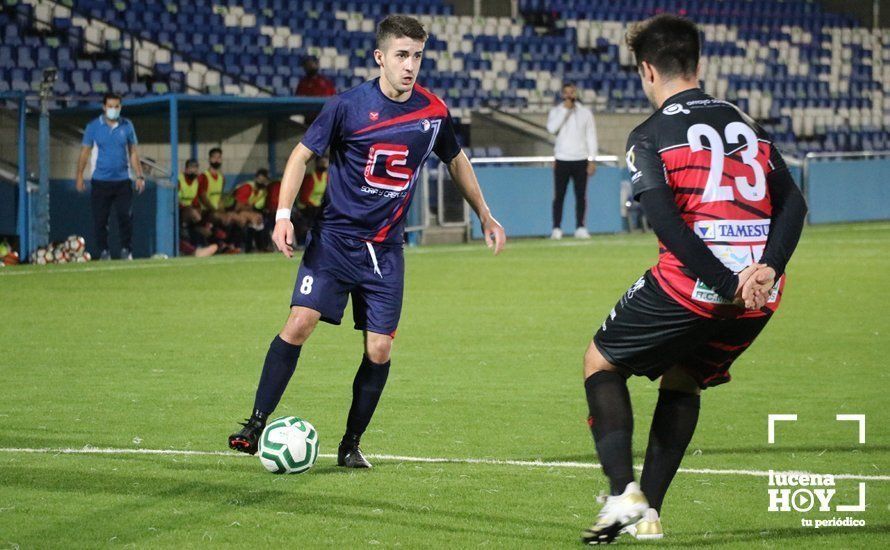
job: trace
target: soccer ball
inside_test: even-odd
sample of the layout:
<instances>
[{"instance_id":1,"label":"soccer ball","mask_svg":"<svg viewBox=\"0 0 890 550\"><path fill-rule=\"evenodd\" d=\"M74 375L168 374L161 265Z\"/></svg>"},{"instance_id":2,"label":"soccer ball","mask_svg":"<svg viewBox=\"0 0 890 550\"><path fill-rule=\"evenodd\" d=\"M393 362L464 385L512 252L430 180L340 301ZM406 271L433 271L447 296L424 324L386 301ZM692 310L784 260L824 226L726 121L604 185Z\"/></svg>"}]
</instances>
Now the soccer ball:
<instances>
[{"instance_id":1,"label":"soccer ball","mask_svg":"<svg viewBox=\"0 0 890 550\"><path fill-rule=\"evenodd\" d=\"M85 242L84 238L76 235L71 235L66 239L65 243L65 247L68 252L76 256L80 254L84 250L85 246Z\"/></svg>"},{"instance_id":2,"label":"soccer ball","mask_svg":"<svg viewBox=\"0 0 890 550\"><path fill-rule=\"evenodd\" d=\"M307 471L314 465L318 455L318 436L316 430L309 422L293 416L288 416L275 419L266 426L261 437L258 454L264 467L271 472L295 474Z\"/></svg>"}]
</instances>

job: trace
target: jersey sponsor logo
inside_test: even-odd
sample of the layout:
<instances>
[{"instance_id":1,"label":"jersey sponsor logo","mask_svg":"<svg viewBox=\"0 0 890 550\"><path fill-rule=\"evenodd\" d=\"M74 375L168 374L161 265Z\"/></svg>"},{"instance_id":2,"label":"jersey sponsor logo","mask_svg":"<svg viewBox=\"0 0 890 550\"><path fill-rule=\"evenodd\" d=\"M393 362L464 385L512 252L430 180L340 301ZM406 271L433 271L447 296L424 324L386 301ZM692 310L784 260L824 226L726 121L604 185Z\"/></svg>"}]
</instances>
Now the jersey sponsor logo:
<instances>
[{"instance_id":1,"label":"jersey sponsor logo","mask_svg":"<svg viewBox=\"0 0 890 550\"><path fill-rule=\"evenodd\" d=\"M379 143L370 148L364 174L365 181L373 187L390 191L404 191L412 182L413 170L406 166L409 152L407 145Z\"/></svg>"},{"instance_id":2,"label":"jersey sponsor logo","mask_svg":"<svg viewBox=\"0 0 890 550\"><path fill-rule=\"evenodd\" d=\"M666 107L662 110L663 114L668 115L673 115L682 113L683 114L690 114L691 111L685 108L682 104L675 103Z\"/></svg>"},{"instance_id":3,"label":"jersey sponsor logo","mask_svg":"<svg viewBox=\"0 0 890 550\"><path fill-rule=\"evenodd\" d=\"M421 132L425 133L429 131L431 127L431 123L428 119L424 119L420 121L420 128Z\"/></svg>"},{"instance_id":4,"label":"jersey sponsor logo","mask_svg":"<svg viewBox=\"0 0 890 550\"><path fill-rule=\"evenodd\" d=\"M733 302L721 296L715 291L700 280L696 280L691 296L694 300L707 303L725 305ZM778 292L781 281L777 281L770 293L767 303L775 303L778 299Z\"/></svg>"},{"instance_id":5,"label":"jersey sponsor logo","mask_svg":"<svg viewBox=\"0 0 890 550\"><path fill-rule=\"evenodd\" d=\"M730 304L731 301L721 296L710 287L706 285L697 279L691 295L692 299L702 302L714 304Z\"/></svg>"},{"instance_id":6,"label":"jersey sponsor logo","mask_svg":"<svg viewBox=\"0 0 890 550\"><path fill-rule=\"evenodd\" d=\"M686 104L688 106L703 106L720 105L724 105L734 107L730 102L724 100L713 98L708 99L694 100L687 101Z\"/></svg>"},{"instance_id":7,"label":"jersey sponsor logo","mask_svg":"<svg viewBox=\"0 0 890 550\"><path fill-rule=\"evenodd\" d=\"M757 220L711 220L694 222L694 233L705 241L748 242L763 242L768 238L770 227L770 220L761 219Z\"/></svg>"},{"instance_id":8,"label":"jersey sponsor logo","mask_svg":"<svg viewBox=\"0 0 890 550\"><path fill-rule=\"evenodd\" d=\"M750 265L754 263L753 251L750 246L714 245L710 245L709 249L715 257L723 263L726 267L734 272L738 272Z\"/></svg>"},{"instance_id":9,"label":"jersey sponsor logo","mask_svg":"<svg viewBox=\"0 0 890 550\"><path fill-rule=\"evenodd\" d=\"M371 111L373 112L369 112L369 119L372 121L377 121L379 118L379 112L377 112Z\"/></svg>"}]
</instances>

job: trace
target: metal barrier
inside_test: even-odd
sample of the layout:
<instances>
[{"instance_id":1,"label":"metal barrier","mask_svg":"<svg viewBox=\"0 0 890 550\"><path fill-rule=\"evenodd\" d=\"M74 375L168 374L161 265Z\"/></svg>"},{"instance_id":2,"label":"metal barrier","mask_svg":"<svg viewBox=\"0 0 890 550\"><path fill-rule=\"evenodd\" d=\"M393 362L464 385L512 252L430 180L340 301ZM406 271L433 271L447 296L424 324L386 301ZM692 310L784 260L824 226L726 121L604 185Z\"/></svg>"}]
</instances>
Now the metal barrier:
<instances>
[{"instance_id":1,"label":"metal barrier","mask_svg":"<svg viewBox=\"0 0 890 550\"><path fill-rule=\"evenodd\" d=\"M445 164L437 163L433 169L424 166L418 184L418 190L413 202L406 231L411 232L423 231L434 225L440 227L470 227L473 214L469 206L463 198L456 186L452 185L450 174ZM555 161L554 156L519 156L515 157L479 157L470 160L474 167L521 166L548 165ZM615 155L597 155L594 160L599 163L610 166L618 166L622 159ZM430 213L430 200L433 196L435 200L436 212L434 220ZM430 189L433 184L436 189Z\"/></svg>"},{"instance_id":2,"label":"metal barrier","mask_svg":"<svg viewBox=\"0 0 890 550\"><path fill-rule=\"evenodd\" d=\"M812 161L839 159L839 160L848 159L859 159L882 158L890 157L890 151L858 151L854 152L831 152L819 153L815 152L807 153L802 161L794 159L802 169L802 188L806 193L807 189L808 180L810 173L810 165ZM786 159L788 164L792 164L791 159Z\"/></svg>"},{"instance_id":3,"label":"metal barrier","mask_svg":"<svg viewBox=\"0 0 890 550\"><path fill-rule=\"evenodd\" d=\"M519 156L517 157L483 157L471 159L472 165L489 165L508 164L512 165L519 164L546 164L555 162L555 156ZM619 157L615 155L598 155L593 158L595 162L611 165L618 165Z\"/></svg>"}]
</instances>

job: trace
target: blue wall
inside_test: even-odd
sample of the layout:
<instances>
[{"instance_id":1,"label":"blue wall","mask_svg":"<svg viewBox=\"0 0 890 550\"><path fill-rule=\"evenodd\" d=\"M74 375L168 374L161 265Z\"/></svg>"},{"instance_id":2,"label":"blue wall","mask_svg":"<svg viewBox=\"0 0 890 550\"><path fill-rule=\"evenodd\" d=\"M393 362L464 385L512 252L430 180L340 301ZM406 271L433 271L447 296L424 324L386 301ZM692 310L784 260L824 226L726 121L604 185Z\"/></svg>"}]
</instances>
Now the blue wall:
<instances>
[{"instance_id":1,"label":"blue wall","mask_svg":"<svg viewBox=\"0 0 890 550\"><path fill-rule=\"evenodd\" d=\"M169 227L157 232L158 224L158 188L149 180L142 195L134 194L133 207L134 224L133 231L133 257L149 257L159 251L171 255L177 252L178 247L173 243L172 226L174 222L175 198L172 189L162 189L160 199L167 201L168 207L159 217L168 221ZM50 180L50 215L51 221L50 240L61 240L72 234L85 236L88 251L95 256L100 252L95 246L91 213L89 188L84 194L77 193L73 180ZM116 214L112 213L109 225L109 244L113 258L118 255L120 248ZM224 190L229 193L237 183L251 179L254 174L225 174L226 185ZM157 241L159 235L168 245L159 247ZM4 202L4 195L0 192L0 203ZM0 204L0 217L3 213L4 206ZM0 220L0 229L4 226Z\"/></svg>"},{"instance_id":2,"label":"blue wall","mask_svg":"<svg viewBox=\"0 0 890 550\"><path fill-rule=\"evenodd\" d=\"M551 207L554 196L553 167L503 166L479 166L475 171L488 204L494 215L505 228L508 237L528 237L549 235L552 229ZM620 214L620 181L625 171L616 167L599 165L593 178L588 179L588 206L586 226L591 233L613 233L622 231L622 220ZM569 235L575 230L575 201L571 181L563 209L562 230ZM477 239L482 237L478 219L473 215L472 237Z\"/></svg>"},{"instance_id":3,"label":"blue wall","mask_svg":"<svg viewBox=\"0 0 890 550\"><path fill-rule=\"evenodd\" d=\"M811 162L809 186L807 192L811 223L825 223L890 219L890 163L890 159ZM551 229L551 206L554 191L552 167L502 166L481 166L476 168L476 173L488 203L510 237L540 237L549 235ZM50 239L60 240L71 234L83 235L92 254L96 254L91 218L89 193L76 193L73 180L52 180L50 203L51 226ZM587 228L592 233L611 233L623 231L620 213L620 182L625 173L624 169L600 165L595 176L588 181L588 201ZM134 256L147 257L157 252L157 188L149 183L144 194L134 196ZM15 187L2 185L0 189L0 232L15 233ZM568 234L575 230L573 190L571 183L565 200L562 230ZM110 244L114 255L119 249L116 218L113 214L110 225ZM234 183L250 178L250 174L226 174L229 190ZM472 237L482 238L478 220L473 214ZM800 183L800 168L791 167L792 175Z\"/></svg>"},{"instance_id":4,"label":"blue wall","mask_svg":"<svg viewBox=\"0 0 890 550\"><path fill-rule=\"evenodd\" d=\"M17 234L16 219L17 221L18 189L16 185L8 184L3 180L0 184L0 235L13 235Z\"/></svg>"},{"instance_id":5,"label":"blue wall","mask_svg":"<svg viewBox=\"0 0 890 550\"><path fill-rule=\"evenodd\" d=\"M809 221L814 224L823 223L861 221L884 220L890 219L890 159L869 159L864 160L830 161L818 161L810 162L807 195L809 210Z\"/></svg>"},{"instance_id":6,"label":"blue wall","mask_svg":"<svg viewBox=\"0 0 890 550\"><path fill-rule=\"evenodd\" d=\"M73 180L50 180L50 240L62 240L72 234L82 235L86 240L88 251L96 258L100 252L96 247L91 214L89 189L84 193L77 193ZM156 216L156 187L149 183L142 194L134 194L133 203L133 257L149 257L156 252L155 220ZM113 258L119 254L120 246L116 214L112 213L109 225L109 244Z\"/></svg>"}]
</instances>

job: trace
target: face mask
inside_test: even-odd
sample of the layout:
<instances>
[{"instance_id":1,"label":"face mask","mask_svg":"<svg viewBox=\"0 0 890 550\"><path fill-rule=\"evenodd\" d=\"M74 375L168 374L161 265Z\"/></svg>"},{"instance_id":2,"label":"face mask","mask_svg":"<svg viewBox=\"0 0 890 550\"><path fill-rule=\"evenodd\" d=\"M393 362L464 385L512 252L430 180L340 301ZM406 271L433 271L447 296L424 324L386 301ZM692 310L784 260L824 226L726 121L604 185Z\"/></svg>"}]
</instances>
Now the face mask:
<instances>
[{"instance_id":1,"label":"face mask","mask_svg":"<svg viewBox=\"0 0 890 550\"><path fill-rule=\"evenodd\" d=\"M185 176L186 180L190 183L197 177L197 174L193 173L186 173Z\"/></svg>"},{"instance_id":2,"label":"face mask","mask_svg":"<svg viewBox=\"0 0 890 550\"><path fill-rule=\"evenodd\" d=\"M110 120L114 121L118 119L119 118L121 109L119 108L107 108L105 113L107 118Z\"/></svg>"},{"instance_id":3,"label":"face mask","mask_svg":"<svg viewBox=\"0 0 890 550\"><path fill-rule=\"evenodd\" d=\"M217 169L218 170L221 166L221 162L217 161L218 162L211 162L210 165L213 169Z\"/></svg>"}]
</instances>

